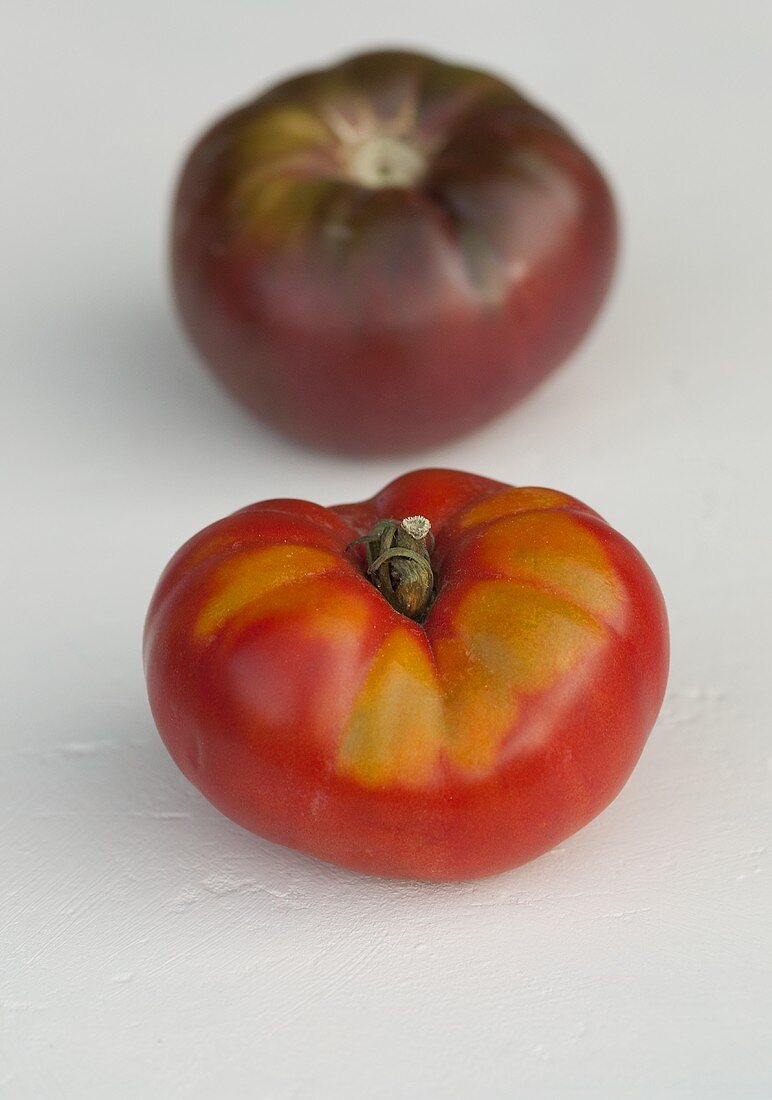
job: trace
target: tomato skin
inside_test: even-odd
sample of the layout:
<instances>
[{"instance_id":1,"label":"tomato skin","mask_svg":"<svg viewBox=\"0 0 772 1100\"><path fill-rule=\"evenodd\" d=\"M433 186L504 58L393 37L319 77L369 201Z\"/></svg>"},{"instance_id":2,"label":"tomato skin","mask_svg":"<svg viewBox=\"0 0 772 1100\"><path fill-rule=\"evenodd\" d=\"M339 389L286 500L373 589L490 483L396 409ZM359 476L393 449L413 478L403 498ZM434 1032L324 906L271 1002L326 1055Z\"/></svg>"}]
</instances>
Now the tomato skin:
<instances>
[{"instance_id":1,"label":"tomato skin","mask_svg":"<svg viewBox=\"0 0 772 1100\"><path fill-rule=\"evenodd\" d=\"M219 121L193 148L181 175L174 205L171 256L175 297L183 324L206 362L230 391L253 412L298 440L330 450L361 454L415 452L471 430L519 400L567 356L588 329L606 296L617 254L617 220L611 191L597 166L560 125L505 83L487 74L409 53L385 51L348 59L338 65L286 81ZM421 151L427 167L418 179L396 186L366 186L357 175L357 135L394 132Z\"/></svg>"},{"instance_id":2,"label":"tomato skin","mask_svg":"<svg viewBox=\"0 0 772 1100\"><path fill-rule=\"evenodd\" d=\"M595 513L569 496L542 489L518 489L466 473L421 469L399 478L370 501L329 509L303 501L264 501L217 522L189 541L167 566L153 598L146 623L145 658L150 703L161 735L179 768L221 812L259 835L343 866L390 877L443 881L490 875L533 859L586 824L614 798L634 767L661 705L667 679L668 631L663 599L653 576L638 552ZM432 560L438 580L436 600L421 626L396 612L367 578L360 549L349 545L379 520L419 513L431 519L436 539Z\"/></svg>"}]
</instances>

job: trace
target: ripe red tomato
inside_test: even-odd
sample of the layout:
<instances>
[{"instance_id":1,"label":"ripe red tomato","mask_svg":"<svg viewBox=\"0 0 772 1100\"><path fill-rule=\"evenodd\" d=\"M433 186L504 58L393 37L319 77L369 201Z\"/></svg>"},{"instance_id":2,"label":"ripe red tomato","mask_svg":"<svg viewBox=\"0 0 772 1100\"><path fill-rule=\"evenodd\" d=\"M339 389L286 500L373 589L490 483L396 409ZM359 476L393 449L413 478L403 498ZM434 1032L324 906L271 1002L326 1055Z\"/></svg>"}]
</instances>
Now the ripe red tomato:
<instances>
[{"instance_id":1,"label":"ripe red tomato","mask_svg":"<svg viewBox=\"0 0 772 1100\"><path fill-rule=\"evenodd\" d=\"M195 146L184 169L175 203L172 252L174 286L182 320L204 358L229 389L258 415L305 442L350 453L397 452L438 443L483 423L526 393L568 354L590 325L606 294L616 254L616 221L612 196L599 170L563 128L511 87L488 74L400 51L367 54L282 83L217 123Z\"/></svg>"},{"instance_id":2,"label":"ripe red tomato","mask_svg":"<svg viewBox=\"0 0 772 1100\"><path fill-rule=\"evenodd\" d=\"M160 734L181 770L225 815L265 837L345 866L382 875L432 880L469 878L498 872L534 858L582 827L613 799L631 772L659 710L667 678L668 636L664 603L654 577L636 550L589 508L567 495L543 488L516 488L474 475L446 470L420 470L399 478L370 501L327 509L298 499L257 503L204 529L177 553L162 576L148 613L145 648L149 696Z\"/></svg>"}]
</instances>

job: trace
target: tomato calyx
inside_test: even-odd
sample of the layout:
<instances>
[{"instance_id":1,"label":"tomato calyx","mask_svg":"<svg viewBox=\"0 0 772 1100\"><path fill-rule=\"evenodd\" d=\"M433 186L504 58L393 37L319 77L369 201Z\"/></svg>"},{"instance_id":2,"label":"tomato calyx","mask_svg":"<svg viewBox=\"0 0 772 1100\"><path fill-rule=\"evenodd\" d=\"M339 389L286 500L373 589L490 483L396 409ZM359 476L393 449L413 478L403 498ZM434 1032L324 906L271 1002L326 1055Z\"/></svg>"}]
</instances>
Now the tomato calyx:
<instances>
[{"instance_id":1,"label":"tomato calyx","mask_svg":"<svg viewBox=\"0 0 772 1100\"><path fill-rule=\"evenodd\" d=\"M383 188L409 188L417 185L426 172L426 155L417 145L401 136L393 136L387 133L370 136L352 147L347 157L348 175L361 186L373 190Z\"/></svg>"},{"instance_id":2,"label":"tomato calyx","mask_svg":"<svg viewBox=\"0 0 772 1100\"><path fill-rule=\"evenodd\" d=\"M365 544L368 577L394 609L419 623L424 620L433 600L435 582L430 555L434 543L430 522L425 516L407 516L401 521L390 519L379 520L368 534L354 541L350 545Z\"/></svg>"}]
</instances>

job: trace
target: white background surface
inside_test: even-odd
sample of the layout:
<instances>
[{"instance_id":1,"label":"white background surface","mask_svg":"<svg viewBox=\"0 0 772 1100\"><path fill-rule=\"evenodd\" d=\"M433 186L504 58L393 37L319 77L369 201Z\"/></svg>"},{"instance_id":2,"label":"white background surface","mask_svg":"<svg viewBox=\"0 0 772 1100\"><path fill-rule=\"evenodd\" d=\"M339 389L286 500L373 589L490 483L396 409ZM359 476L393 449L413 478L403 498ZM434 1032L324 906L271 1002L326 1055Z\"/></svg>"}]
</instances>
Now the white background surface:
<instances>
[{"instance_id":1,"label":"white background surface","mask_svg":"<svg viewBox=\"0 0 772 1100\"><path fill-rule=\"evenodd\" d=\"M772 1097L770 581L770 305L772 286L770 91L772 8L767 1L626 3L484 0L461 4L322 2L9 2L4 6L1 273L3 542L0 779L0 1098L141 1098L642 1097ZM269 845L229 824L190 787L167 758L147 709L139 652L143 615L158 573L179 543L206 523L257 498L293 494L329 503L368 496L387 479L416 464L447 464L522 484L546 484L583 497L639 546L659 577L672 615L673 669L667 704L639 767L617 803L580 834L530 866L484 883L431 888L369 880ZM169 194L180 156L205 121L289 70L381 42L415 45L496 68L557 112L601 158L619 194L626 229L623 261L611 303L587 344L525 404L476 436L414 459L354 463L305 452L273 436L234 406L199 367L180 336L167 297L164 248Z\"/></svg>"}]
</instances>

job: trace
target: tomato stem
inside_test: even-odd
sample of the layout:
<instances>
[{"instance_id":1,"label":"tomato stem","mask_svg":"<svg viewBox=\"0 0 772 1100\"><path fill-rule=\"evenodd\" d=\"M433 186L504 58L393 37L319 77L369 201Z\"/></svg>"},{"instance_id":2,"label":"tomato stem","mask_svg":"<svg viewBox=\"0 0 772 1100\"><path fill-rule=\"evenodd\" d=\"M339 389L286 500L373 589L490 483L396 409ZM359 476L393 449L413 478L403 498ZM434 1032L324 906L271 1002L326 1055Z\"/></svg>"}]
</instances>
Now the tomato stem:
<instances>
[{"instance_id":1,"label":"tomato stem","mask_svg":"<svg viewBox=\"0 0 772 1100\"><path fill-rule=\"evenodd\" d=\"M352 147L348 159L349 175L361 186L372 189L387 188L408 188L416 185L426 172L426 157L418 147L403 137L374 134Z\"/></svg>"},{"instance_id":2,"label":"tomato stem","mask_svg":"<svg viewBox=\"0 0 772 1100\"><path fill-rule=\"evenodd\" d=\"M434 543L429 520L422 516L410 516L400 521L389 519L379 520L368 534L354 541L351 545L365 543L368 577L394 609L419 623L425 618L434 597L434 578L430 555Z\"/></svg>"}]
</instances>

